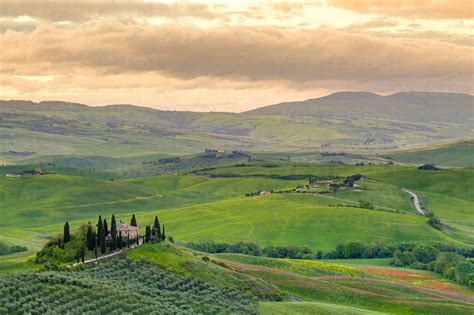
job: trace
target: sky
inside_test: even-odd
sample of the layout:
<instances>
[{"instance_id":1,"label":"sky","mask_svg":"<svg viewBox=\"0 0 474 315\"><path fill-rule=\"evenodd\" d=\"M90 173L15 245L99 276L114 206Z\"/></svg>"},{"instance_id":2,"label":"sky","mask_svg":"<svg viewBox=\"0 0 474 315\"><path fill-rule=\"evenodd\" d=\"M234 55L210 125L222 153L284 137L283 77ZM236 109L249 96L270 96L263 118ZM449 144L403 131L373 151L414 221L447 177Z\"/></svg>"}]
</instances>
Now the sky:
<instances>
[{"instance_id":1,"label":"sky","mask_svg":"<svg viewBox=\"0 0 474 315\"><path fill-rule=\"evenodd\" d=\"M217 111L239 112L276 103L317 97L339 91L369 91L385 95L401 91L432 91L474 93L474 9L472 0L324 0L302 1L46 1L0 1L0 99L59 100L83 103L91 105L132 104L168 110Z\"/></svg>"}]
</instances>

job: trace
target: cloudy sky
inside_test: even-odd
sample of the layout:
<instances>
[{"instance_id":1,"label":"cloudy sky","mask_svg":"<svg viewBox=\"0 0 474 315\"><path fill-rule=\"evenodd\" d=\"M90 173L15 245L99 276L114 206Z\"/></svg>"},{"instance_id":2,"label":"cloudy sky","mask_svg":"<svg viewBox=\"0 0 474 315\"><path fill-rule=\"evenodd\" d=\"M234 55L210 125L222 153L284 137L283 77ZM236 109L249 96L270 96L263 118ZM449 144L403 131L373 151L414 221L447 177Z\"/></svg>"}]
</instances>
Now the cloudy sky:
<instances>
[{"instance_id":1,"label":"cloudy sky","mask_svg":"<svg viewBox=\"0 0 474 315\"><path fill-rule=\"evenodd\" d=\"M474 53L474 10L472 0L333 0L291 1L52 1L2 1L0 5L0 99L59 100L72 101L96 105L128 103L163 109L203 111L241 111L278 102L311 98L343 90L365 90L383 94L411 90L459 92L473 93Z\"/></svg>"}]
</instances>

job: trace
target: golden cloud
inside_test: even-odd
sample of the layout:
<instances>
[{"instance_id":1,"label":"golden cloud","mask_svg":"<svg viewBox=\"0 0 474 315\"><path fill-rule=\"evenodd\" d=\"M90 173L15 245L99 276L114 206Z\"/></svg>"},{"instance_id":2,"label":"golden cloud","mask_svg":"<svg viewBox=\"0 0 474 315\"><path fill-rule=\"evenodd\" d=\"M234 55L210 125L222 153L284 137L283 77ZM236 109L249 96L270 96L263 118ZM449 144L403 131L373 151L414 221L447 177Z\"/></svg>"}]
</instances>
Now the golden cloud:
<instances>
[{"instance_id":1,"label":"golden cloud","mask_svg":"<svg viewBox=\"0 0 474 315\"><path fill-rule=\"evenodd\" d=\"M0 45L2 52L0 71L32 75L93 71L96 75L107 74L146 72L153 71L167 76L186 80L201 77L235 78L253 81L264 80L280 80L296 82L326 80L364 80L429 78L468 80L472 79L474 48L427 40L386 38L328 30L308 30L292 31L270 28L225 27L212 29L201 29L192 27L127 25L117 22L101 22L93 25L83 25L69 30L43 24L31 33L8 31L0 35Z\"/></svg>"},{"instance_id":2,"label":"golden cloud","mask_svg":"<svg viewBox=\"0 0 474 315\"><path fill-rule=\"evenodd\" d=\"M472 0L328 0L328 4L341 8L361 13L373 13L394 16L423 18L434 19L472 19L474 16L473 4Z\"/></svg>"},{"instance_id":3,"label":"golden cloud","mask_svg":"<svg viewBox=\"0 0 474 315\"><path fill-rule=\"evenodd\" d=\"M0 17L7 17L28 16L43 20L56 22L60 21L83 22L100 18L115 17L119 18L140 17L154 17L159 16L172 18L189 16L206 19L211 19L216 17L209 9L207 5L198 3L189 3L179 2L175 3L145 2L136 0L118 1L55 1L48 0L39 2L25 1L6 1L0 3Z\"/></svg>"}]
</instances>

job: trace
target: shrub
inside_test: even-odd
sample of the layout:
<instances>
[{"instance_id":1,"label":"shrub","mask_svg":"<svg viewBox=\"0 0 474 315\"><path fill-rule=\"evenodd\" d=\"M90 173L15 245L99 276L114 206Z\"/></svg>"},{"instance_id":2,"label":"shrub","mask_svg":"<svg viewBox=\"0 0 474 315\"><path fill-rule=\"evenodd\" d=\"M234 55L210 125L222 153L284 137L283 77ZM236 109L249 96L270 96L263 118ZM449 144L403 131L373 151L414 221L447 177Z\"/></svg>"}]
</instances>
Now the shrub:
<instances>
[{"instance_id":1,"label":"shrub","mask_svg":"<svg viewBox=\"0 0 474 315\"><path fill-rule=\"evenodd\" d=\"M425 245L417 245L412 251L412 252L414 256L417 261L425 264L429 263L435 260L439 252L439 250L431 246Z\"/></svg>"}]
</instances>

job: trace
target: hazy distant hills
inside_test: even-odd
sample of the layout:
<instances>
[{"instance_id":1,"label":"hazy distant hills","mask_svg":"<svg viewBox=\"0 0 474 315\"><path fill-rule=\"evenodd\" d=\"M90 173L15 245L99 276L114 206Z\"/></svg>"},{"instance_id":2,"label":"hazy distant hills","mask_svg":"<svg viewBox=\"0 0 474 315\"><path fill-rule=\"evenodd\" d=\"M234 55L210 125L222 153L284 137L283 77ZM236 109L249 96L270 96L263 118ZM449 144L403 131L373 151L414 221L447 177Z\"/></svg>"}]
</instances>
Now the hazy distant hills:
<instances>
[{"instance_id":1,"label":"hazy distant hills","mask_svg":"<svg viewBox=\"0 0 474 315\"><path fill-rule=\"evenodd\" d=\"M474 96L468 94L421 92L406 92L383 96L367 92L339 92L324 97L293 102L286 102L259 108L247 112L244 114L255 115L311 116L326 118L345 118L349 119L365 117L389 119L416 122L437 122L472 123L474 119Z\"/></svg>"},{"instance_id":2,"label":"hazy distant hills","mask_svg":"<svg viewBox=\"0 0 474 315\"><path fill-rule=\"evenodd\" d=\"M36 103L28 101L0 101L0 161L31 155L68 155L73 154L111 156L137 156L149 154L173 155L199 152L207 148L230 150L268 151L324 151L381 152L426 146L473 138L473 123L474 97L466 94L412 92L383 96L366 92L341 92L324 97L298 102L289 102L260 108L244 113L193 112L165 111L130 105L114 105L95 107L74 103L51 101Z\"/></svg>"}]
</instances>

